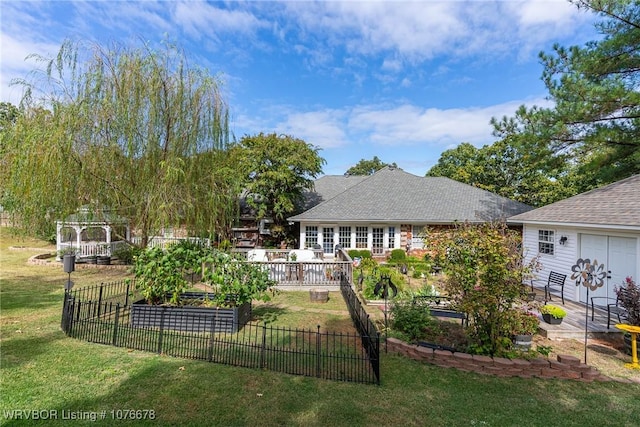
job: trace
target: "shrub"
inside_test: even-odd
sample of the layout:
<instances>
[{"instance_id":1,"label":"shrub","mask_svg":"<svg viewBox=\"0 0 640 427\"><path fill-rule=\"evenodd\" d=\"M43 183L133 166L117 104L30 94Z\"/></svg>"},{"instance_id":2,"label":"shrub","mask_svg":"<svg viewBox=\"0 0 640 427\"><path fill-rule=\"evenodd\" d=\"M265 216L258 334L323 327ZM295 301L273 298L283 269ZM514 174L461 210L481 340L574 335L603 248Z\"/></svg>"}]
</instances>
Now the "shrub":
<instances>
[{"instance_id":1,"label":"shrub","mask_svg":"<svg viewBox=\"0 0 640 427\"><path fill-rule=\"evenodd\" d=\"M397 248L399 249L394 249L391 251L389 261L394 262L402 262L406 260L406 252L402 249Z\"/></svg>"},{"instance_id":2,"label":"shrub","mask_svg":"<svg viewBox=\"0 0 640 427\"><path fill-rule=\"evenodd\" d=\"M391 326L393 330L406 334L410 341L416 341L422 337L426 328L434 321L427 308L420 305L416 305L408 301L396 301L391 308L391 317L392 321Z\"/></svg>"},{"instance_id":3,"label":"shrub","mask_svg":"<svg viewBox=\"0 0 640 427\"><path fill-rule=\"evenodd\" d=\"M626 321L631 325L640 326L640 289L632 279L631 277L627 277L623 285L619 287L614 287L619 301L620 306L624 308L627 312Z\"/></svg>"},{"instance_id":4,"label":"shrub","mask_svg":"<svg viewBox=\"0 0 640 427\"><path fill-rule=\"evenodd\" d=\"M352 259L357 258L367 259L371 259L372 257L371 251L364 249L365 250L354 249L350 249L349 251L348 249L348 254Z\"/></svg>"},{"instance_id":5,"label":"shrub","mask_svg":"<svg viewBox=\"0 0 640 427\"><path fill-rule=\"evenodd\" d=\"M512 335L534 335L538 330L540 322L536 314L522 309L517 308L506 312L504 325L506 329L506 333Z\"/></svg>"},{"instance_id":6,"label":"shrub","mask_svg":"<svg viewBox=\"0 0 640 427\"><path fill-rule=\"evenodd\" d=\"M523 302L526 297L526 287L522 286L522 278L528 269L523 263L521 249L521 236L517 231L511 230L503 223L486 223L478 225L462 224L453 229L444 231L436 238L434 258L443 260L443 266L446 273L445 286L448 295L452 297L452 303L457 310L468 313L470 320L469 333L473 351L482 354L495 355L511 347L511 337L504 324L507 318L507 312L517 303Z\"/></svg>"},{"instance_id":7,"label":"shrub","mask_svg":"<svg viewBox=\"0 0 640 427\"><path fill-rule=\"evenodd\" d=\"M127 244L119 246L113 253L113 256L122 262L126 264L130 265L134 263L136 257L141 253L143 249Z\"/></svg>"}]
</instances>

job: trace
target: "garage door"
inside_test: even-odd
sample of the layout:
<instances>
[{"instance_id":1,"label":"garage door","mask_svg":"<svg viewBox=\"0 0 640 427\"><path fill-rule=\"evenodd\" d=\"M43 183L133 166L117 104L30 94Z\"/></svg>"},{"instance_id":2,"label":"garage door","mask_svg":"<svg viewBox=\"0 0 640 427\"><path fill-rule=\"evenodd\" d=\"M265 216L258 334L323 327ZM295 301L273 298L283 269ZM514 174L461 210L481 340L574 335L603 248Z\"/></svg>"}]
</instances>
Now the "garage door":
<instances>
[{"instance_id":1,"label":"garage door","mask_svg":"<svg viewBox=\"0 0 640 427\"><path fill-rule=\"evenodd\" d=\"M626 276L635 276L637 269L637 243L635 238L582 234L580 248L580 257L598 261L599 264L605 263L605 268L609 273L610 278L606 279L603 287L589 293L590 298L594 296L615 298L614 287L622 284ZM582 285L579 290L580 296L580 301L586 302L586 289Z\"/></svg>"}]
</instances>

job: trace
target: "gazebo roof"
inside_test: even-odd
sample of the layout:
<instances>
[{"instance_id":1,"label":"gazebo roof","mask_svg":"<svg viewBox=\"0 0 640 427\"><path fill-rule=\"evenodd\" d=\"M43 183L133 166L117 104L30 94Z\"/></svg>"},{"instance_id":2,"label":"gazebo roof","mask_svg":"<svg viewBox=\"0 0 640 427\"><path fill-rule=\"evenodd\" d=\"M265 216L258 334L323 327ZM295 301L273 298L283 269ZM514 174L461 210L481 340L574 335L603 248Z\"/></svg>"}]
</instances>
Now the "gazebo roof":
<instances>
[{"instance_id":1,"label":"gazebo roof","mask_svg":"<svg viewBox=\"0 0 640 427\"><path fill-rule=\"evenodd\" d=\"M67 216L63 221L58 221L67 224L110 224L117 223L124 224L129 223L127 219L112 212L109 208L92 209L86 205L77 209L76 213Z\"/></svg>"}]
</instances>

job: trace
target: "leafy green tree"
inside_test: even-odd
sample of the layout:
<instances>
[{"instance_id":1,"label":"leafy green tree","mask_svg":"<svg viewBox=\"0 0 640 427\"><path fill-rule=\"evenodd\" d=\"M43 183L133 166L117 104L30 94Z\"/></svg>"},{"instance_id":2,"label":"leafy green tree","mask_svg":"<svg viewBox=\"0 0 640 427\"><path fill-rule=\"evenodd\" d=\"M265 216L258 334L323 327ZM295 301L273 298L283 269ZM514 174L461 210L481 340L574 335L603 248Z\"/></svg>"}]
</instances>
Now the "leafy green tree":
<instances>
[{"instance_id":1,"label":"leafy green tree","mask_svg":"<svg viewBox=\"0 0 640 427\"><path fill-rule=\"evenodd\" d=\"M231 168L225 167L228 157L225 153L228 142L227 108L220 94L218 80L205 70L191 67L182 52L170 45L156 51L147 46L132 48L117 46L109 48L66 41L55 58L34 57L45 66L34 71L32 77L19 81L25 88L25 112L15 123L7 145L10 152L11 172L2 178L3 202L20 200L12 205L25 228L43 234L50 233L56 219L61 219L82 205L93 205L99 211L105 206L130 219L133 227L142 234L143 244L163 226L184 226L194 233L205 234L223 230L231 223L238 192L237 180L228 175Z\"/></svg>"},{"instance_id":2,"label":"leafy green tree","mask_svg":"<svg viewBox=\"0 0 640 427\"><path fill-rule=\"evenodd\" d=\"M550 108L533 107L529 108L521 107L513 117L492 121L497 135L503 138L512 135L523 135L530 140L537 140L550 145L553 152L570 155L576 164L575 181L579 192L595 186L611 182L640 172L640 92L638 88L640 71L640 0L574 0L578 7L595 13L602 18L595 26L603 36L600 40L591 42L582 47L574 46L567 48L555 44L552 53L541 53L540 58L544 68L542 78L555 105Z\"/></svg>"},{"instance_id":3,"label":"leafy green tree","mask_svg":"<svg viewBox=\"0 0 640 427\"><path fill-rule=\"evenodd\" d=\"M319 149L304 141L287 135L267 134L261 133L256 135L243 137L234 148L234 156L237 160L243 177L242 181L247 195L247 203L256 210L258 219L269 218L273 219L274 224L281 227L285 225L287 217L296 212L300 205L304 191L313 189L313 180L321 173L325 160L319 156Z\"/></svg>"},{"instance_id":4,"label":"leafy green tree","mask_svg":"<svg viewBox=\"0 0 640 427\"><path fill-rule=\"evenodd\" d=\"M370 160L361 159L355 166L353 166L346 171L346 174L351 175L372 175L377 171L387 166L396 168L397 166L395 162L390 164L383 162L376 156L375 156Z\"/></svg>"},{"instance_id":5,"label":"leafy green tree","mask_svg":"<svg viewBox=\"0 0 640 427\"><path fill-rule=\"evenodd\" d=\"M2 132L8 127L14 125L16 121L20 114L20 110L14 105L8 102L0 102L0 132Z\"/></svg>"},{"instance_id":6,"label":"leafy green tree","mask_svg":"<svg viewBox=\"0 0 640 427\"><path fill-rule=\"evenodd\" d=\"M490 145L486 145L478 149L468 143L463 143L454 149L443 152L437 164L427 172L427 176L445 176L460 182L475 186L511 199L536 207L548 204L574 194L567 170L569 166L564 156L557 156L550 152L546 146L538 146L523 143L523 138L512 135Z\"/></svg>"},{"instance_id":7,"label":"leafy green tree","mask_svg":"<svg viewBox=\"0 0 640 427\"><path fill-rule=\"evenodd\" d=\"M480 175L482 171L482 163L479 159L479 150L471 144L465 142L452 149L447 150L442 153L436 165L431 168L425 175L435 177L442 176L467 184L477 186L479 183Z\"/></svg>"}]
</instances>

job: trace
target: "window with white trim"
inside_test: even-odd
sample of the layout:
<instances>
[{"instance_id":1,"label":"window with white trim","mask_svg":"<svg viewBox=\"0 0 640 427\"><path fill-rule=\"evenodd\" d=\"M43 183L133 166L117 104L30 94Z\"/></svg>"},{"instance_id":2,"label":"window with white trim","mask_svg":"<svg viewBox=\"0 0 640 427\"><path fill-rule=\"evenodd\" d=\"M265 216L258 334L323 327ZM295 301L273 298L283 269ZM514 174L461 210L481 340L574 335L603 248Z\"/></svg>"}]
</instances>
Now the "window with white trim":
<instances>
[{"instance_id":1,"label":"window with white trim","mask_svg":"<svg viewBox=\"0 0 640 427\"><path fill-rule=\"evenodd\" d=\"M538 230L538 252L541 254L554 255L554 234L555 234L553 230Z\"/></svg>"},{"instance_id":2,"label":"window with white trim","mask_svg":"<svg viewBox=\"0 0 640 427\"><path fill-rule=\"evenodd\" d=\"M356 227L356 234L355 239L356 237L355 245L357 249L365 249L367 248L368 238L368 227Z\"/></svg>"},{"instance_id":3,"label":"window with white trim","mask_svg":"<svg viewBox=\"0 0 640 427\"><path fill-rule=\"evenodd\" d=\"M305 229L305 248L312 248L315 246L314 245L318 244L318 227L316 226L306 226Z\"/></svg>"},{"instance_id":4,"label":"window with white trim","mask_svg":"<svg viewBox=\"0 0 640 427\"><path fill-rule=\"evenodd\" d=\"M339 244L344 248L351 248L351 226L340 226L339 229Z\"/></svg>"},{"instance_id":5,"label":"window with white trim","mask_svg":"<svg viewBox=\"0 0 640 427\"><path fill-rule=\"evenodd\" d=\"M388 227L388 245L389 249L394 249L395 247L395 227Z\"/></svg>"},{"instance_id":6,"label":"window with white trim","mask_svg":"<svg viewBox=\"0 0 640 427\"><path fill-rule=\"evenodd\" d=\"M412 236L411 247L414 249L424 249L424 241L423 239L425 231L426 231L425 226L419 225L421 226L412 225Z\"/></svg>"}]
</instances>

